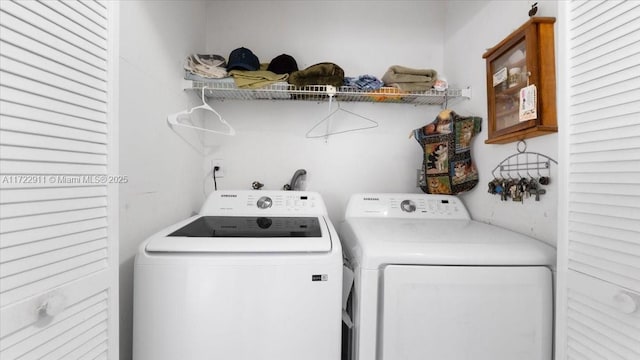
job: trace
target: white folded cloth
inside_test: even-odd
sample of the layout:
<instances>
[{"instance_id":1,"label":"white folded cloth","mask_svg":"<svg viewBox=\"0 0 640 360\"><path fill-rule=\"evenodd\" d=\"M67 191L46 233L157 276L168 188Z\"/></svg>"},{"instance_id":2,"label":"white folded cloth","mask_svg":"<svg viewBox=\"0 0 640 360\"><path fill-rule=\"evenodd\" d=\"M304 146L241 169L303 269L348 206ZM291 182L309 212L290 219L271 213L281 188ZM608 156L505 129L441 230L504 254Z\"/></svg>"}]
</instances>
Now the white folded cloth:
<instances>
[{"instance_id":1,"label":"white folded cloth","mask_svg":"<svg viewBox=\"0 0 640 360\"><path fill-rule=\"evenodd\" d=\"M226 62L221 56L215 55L204 55L192 54L186 58L184 65L185 70L205 78L223 78L228 76L226 69Z\"/></svg>"}]
</instances>

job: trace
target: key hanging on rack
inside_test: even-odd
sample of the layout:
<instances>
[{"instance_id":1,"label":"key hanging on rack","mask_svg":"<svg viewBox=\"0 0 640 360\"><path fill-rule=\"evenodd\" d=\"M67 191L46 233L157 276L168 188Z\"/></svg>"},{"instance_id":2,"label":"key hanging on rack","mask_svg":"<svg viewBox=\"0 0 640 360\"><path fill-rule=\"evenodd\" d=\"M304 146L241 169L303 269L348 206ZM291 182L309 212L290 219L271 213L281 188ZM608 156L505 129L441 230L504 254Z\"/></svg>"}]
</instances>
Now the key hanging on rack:
<instances>
[{"instance_id":1,"label":"key hanging on rack","mask_svg":"<svg viewBox=\"0 0 640 360\"><path fill-rule=\"evenodd\" d=\"M533 196L537 202L540 200L540 196L546 193L545 189L541 188L541 185L549 185L551 177L551 166L554 162L557 166L557 161L546 155L536 152L527 152L527 145L524 140L520 140L517 144L517 153L509 156L500 162L492 171L493 179L488 185L488 193L501 196L501 200L506 201L510 198L514 201L524 202L524 199Z\"/></svg>"}]
</instances>

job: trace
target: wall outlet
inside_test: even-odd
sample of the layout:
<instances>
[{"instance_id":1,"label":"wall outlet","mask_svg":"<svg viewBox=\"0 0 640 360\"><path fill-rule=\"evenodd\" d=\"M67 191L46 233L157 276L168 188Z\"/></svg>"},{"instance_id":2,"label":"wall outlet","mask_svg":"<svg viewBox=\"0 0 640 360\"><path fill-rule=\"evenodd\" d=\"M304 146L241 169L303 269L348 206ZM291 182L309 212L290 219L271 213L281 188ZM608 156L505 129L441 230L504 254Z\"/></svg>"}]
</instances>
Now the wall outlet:
<instances>
[{"instance_id":1,"label":"wall outlet","mask_svg":"<svg viewBox=\"0 0 640 360\"><path fill-rule=\"evenodd\" d=\"M212 172L215 171L215 176L216 178L220 178L224 177L225 166L224 165L224 160L220 159L214 159L211 166ZM220 168L216 171L214 170L217 165Z\"/></svg>"}]
</instances>

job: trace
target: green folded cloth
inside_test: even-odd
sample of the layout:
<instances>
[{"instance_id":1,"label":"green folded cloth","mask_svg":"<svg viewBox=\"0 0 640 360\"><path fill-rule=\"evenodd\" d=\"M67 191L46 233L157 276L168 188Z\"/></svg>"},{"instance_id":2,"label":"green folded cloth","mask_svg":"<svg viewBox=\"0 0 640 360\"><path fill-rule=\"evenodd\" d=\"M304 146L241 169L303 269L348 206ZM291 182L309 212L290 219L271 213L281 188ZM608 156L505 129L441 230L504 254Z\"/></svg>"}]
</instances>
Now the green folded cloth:
<instances>
[{"instance_id":1,"label":"green folded cloth","mask_svg":"<svg viewBox=\"0 0 640 360\"><path fill-rule=\"evenodd\" d=\"M326 63L320 63L310 66L303 70L292 72L288 83L301 87L311 85L331 85L337 87L343 86L344 80L344 70L334 63L324 62Z\"/></svg>"},{"instance_id":2,"label":"green folded cloth","mask_svg":"<svg viewBox=\"0 0 640 360\"><path fill-rule=\"evenodd\" d=\"M289 74L276 74L270 71L262 70L251 71L241 70L231 70L229 73L233 78L237 87L245 89L253 89L262 88L275 83L285 81L288 79Z\"/></svg>"}]
</instances>

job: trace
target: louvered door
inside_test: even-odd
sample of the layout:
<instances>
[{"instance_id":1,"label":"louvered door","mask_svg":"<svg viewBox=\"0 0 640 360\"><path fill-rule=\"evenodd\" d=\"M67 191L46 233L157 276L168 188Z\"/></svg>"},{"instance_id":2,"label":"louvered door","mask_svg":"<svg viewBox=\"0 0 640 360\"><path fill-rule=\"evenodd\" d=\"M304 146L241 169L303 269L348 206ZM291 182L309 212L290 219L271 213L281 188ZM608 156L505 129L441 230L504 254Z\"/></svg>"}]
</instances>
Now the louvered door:
<instances>
[{"instance_id":1,"label":"louvered door","mask_svg":"<svg viewBox=\"0 0 640 360\"><path fill-rule=\"evenodd\" d=\"M569 214L563 225L565 237L560 237L563 258L560 262L561 290L559 359L579 359L640 360L640 1L604 1L572 1L561 5L566 23L566 97L568 104L566 133L564 137L567 163L565 205Z\"/></svg>"},{"instance_id":2,"label":"louvered door","mask_svg":"<svg viewBox=\"0 0 640 360\"><path fill-rule=\"evenodd\" d=\"M3 359L117 359L117 258L116 183L119 179L106 176L116 174L113 94L115 74L113 45L115 4L103 1L4 1L0 2L0 354Z\"/></svg>"}]
</instances>

